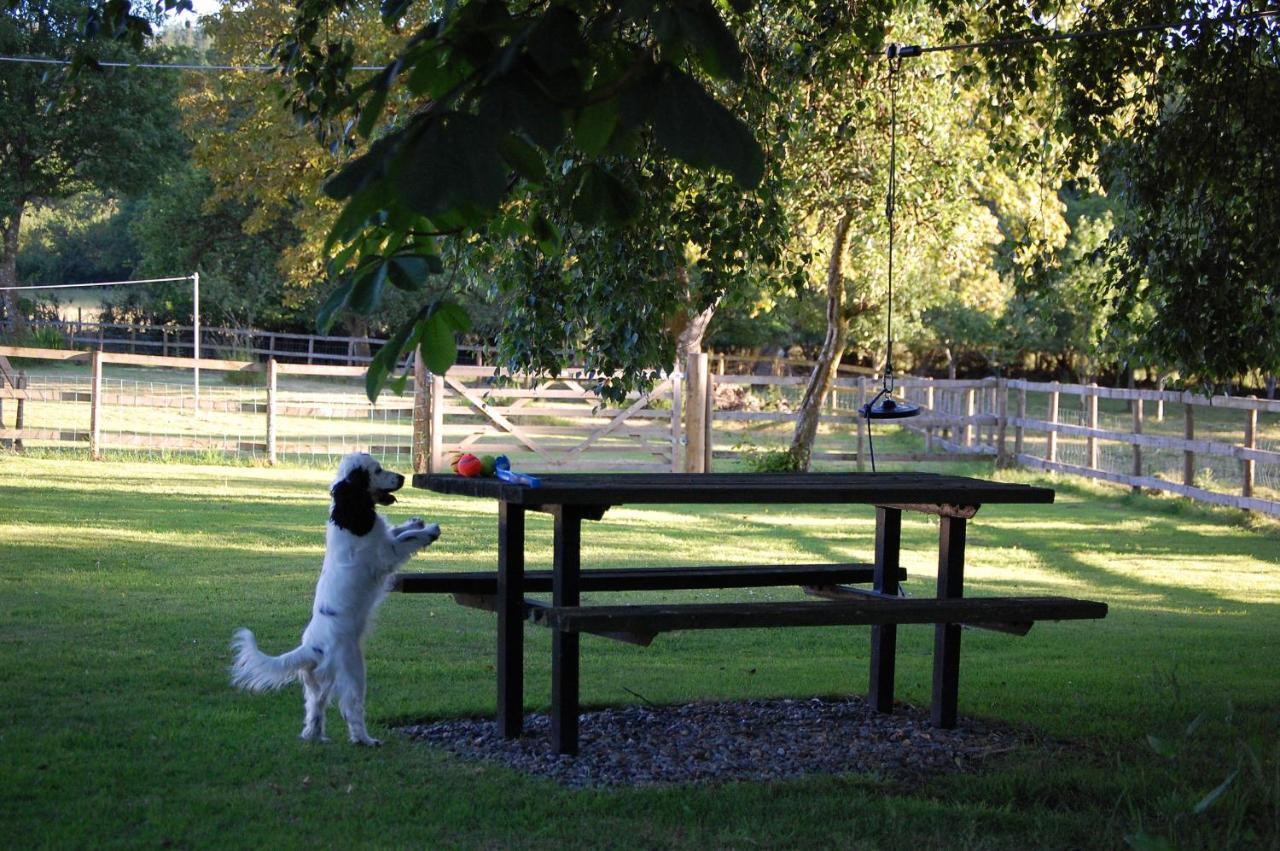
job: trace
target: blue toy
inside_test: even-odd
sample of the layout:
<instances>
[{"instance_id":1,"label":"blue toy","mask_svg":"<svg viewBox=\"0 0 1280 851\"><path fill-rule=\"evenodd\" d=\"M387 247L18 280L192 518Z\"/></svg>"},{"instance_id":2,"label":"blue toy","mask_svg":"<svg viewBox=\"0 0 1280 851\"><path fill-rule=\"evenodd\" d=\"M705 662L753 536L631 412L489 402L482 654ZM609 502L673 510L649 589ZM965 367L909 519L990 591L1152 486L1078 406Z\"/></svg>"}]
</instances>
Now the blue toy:
<instances>
[{"instance_id":1,"label":"blue toy","mask_svg":"<svg viewBox=\"0 0 1280 851\"><path fill-rule=\"evenodd\" d=\"M509 459L504 455L499 455L494 462L494 475L501 480L508 483L521 485L533 488L540 487L541 483L537 477L511 470Z\"/></svg>"}]
</instances>

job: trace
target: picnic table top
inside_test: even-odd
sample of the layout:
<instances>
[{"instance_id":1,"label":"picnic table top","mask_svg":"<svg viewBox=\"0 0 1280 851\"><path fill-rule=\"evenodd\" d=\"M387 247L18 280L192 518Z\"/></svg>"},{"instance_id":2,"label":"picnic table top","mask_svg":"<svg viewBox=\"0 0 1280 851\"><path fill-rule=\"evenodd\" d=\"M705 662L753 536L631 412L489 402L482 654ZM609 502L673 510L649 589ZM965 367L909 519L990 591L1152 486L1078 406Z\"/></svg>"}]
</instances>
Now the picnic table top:
<instances>
[{"instance_id":1,"label":"picnic table top","mask_svg":"<svg viewBox=\"0 0 1280 851\"><path fill-rule=\"evenodd\" d=\"M854 473L562 474L538 475L542 486L535 488L507 483L495 478L468 478L456 475L415 474L412 486L446 494L493 498L513 505L617 505L639 503L823 503L920 504L974 506L990 503L1052 503L1055 492L1049 488L930 473L863 473Z\"/></svg>"}]
</instances>

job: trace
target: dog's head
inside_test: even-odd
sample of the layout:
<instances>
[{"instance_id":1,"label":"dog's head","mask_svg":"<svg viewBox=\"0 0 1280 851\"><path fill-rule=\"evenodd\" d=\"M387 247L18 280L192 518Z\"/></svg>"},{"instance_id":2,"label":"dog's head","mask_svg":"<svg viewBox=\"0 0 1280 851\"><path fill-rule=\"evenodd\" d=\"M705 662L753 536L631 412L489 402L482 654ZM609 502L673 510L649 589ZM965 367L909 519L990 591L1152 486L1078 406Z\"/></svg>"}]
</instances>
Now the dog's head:
<instances>
[{"instance_id":1,"label":"dog's head","mask_svg":"<svg viewBox=\"0 0 1280 851\"><path fill-rule=\"evenodd\" d=\"M396 502L393 492L404 486L404 475L383 469L378 461L366 453L352 453L342 459L338 469L337 476L331 487L333 502L330 519L338 526L360 535L366 534L372 527L374 520L374 504L390 505Z\"/></svg>"}]
</instances>

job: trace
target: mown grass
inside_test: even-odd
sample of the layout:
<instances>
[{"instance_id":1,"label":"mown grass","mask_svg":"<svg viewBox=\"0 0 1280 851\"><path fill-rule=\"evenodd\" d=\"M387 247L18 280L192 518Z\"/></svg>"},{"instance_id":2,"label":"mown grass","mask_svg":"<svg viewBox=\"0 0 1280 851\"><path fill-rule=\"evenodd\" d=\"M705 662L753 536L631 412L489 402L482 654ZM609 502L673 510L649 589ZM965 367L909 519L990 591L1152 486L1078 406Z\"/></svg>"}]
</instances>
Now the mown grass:
<instances>
[{"instance_id":1,"label":"mown grass","mask_svg":"<svg viewBox=\"0 0 1280 851\"><path fill-rule=\"evenodd\" d=\"M289 648L306 620L321 549L328 474L320 470L81 462L0 455L0 682L5 722L0 732L0 818L9 847L79 846L668 847L1032 848L1139 847L1276 847L1280 842L1280 698L1274 661L1280 651L1280 538L1273 523L1058 480L1055 506L989 506L970 524L968 593L1062 593L1107 601L1107 620L1039 625L1025 638L967 631L961 681L961 715L1000 718L1053 746L1027 747L991 762L979 775L948 775L911 789L875 776L817 777L788 783L574 792L491 765L471 764L399 738L390 727L407 719L491 715L493 708L493 620L438 597L392 596L368 645L371 727L389 743L378 751L298 743L302 701L295 691L254 697L229 690L224 673L231 628L246 624L271 651ZM584 641L583 698L588 705L732 698L864 693L868 645L865 628L671 633L645 649L589 638ZM619 565L866 559L874 542L871 512L833 507L654 508L613 510L584 534L584 564ZM487 503L412 492L389 512L439 520L445 535L413 568L491 568L495 557L495 509ZM922 705L929 695L931 630L901 629L898 688L901 699ZM936 525L915 515L904 522L904 560L912 593L929 594ZM526 691L529 710L544 709L549 698L548 635L530 627ZM550 525L537 518L529 523L534 569L550 560ZM781 589L754 596L799 597Z\"/></svg>"}]
</instances>

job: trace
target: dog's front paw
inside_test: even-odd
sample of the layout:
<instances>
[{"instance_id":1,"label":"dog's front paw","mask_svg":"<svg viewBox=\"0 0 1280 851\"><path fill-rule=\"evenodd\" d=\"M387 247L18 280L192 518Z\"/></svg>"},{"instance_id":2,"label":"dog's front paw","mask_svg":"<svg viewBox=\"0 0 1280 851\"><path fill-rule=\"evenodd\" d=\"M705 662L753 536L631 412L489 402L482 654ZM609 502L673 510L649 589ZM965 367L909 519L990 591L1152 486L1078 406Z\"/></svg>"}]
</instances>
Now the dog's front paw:
<instances>
[{"instance_id":1,"label":"dog's front paw","mask_svg":"<svg viewBox=\"0 0 1280 851\"><path fill-rule=\"evenodd\" d=\"M404 530L419 530L425 528L426 524L424 520L418 517L413 517L403 523L400 528Z\"/></svg>"},{"instance_id":2,"label":"dog's front paw","mask_svg":"<svg viewBox=\"0 0 1280 851\"><path fill-rule=\"evenodd\" d=\"M425 547L437 540L440 535L440 530L438 524L430 524L420 528L407 530L400 533L396 538L398 542L411 544L420 548Z\"/></svg>"}]
</instances>

